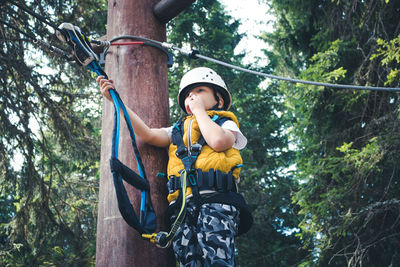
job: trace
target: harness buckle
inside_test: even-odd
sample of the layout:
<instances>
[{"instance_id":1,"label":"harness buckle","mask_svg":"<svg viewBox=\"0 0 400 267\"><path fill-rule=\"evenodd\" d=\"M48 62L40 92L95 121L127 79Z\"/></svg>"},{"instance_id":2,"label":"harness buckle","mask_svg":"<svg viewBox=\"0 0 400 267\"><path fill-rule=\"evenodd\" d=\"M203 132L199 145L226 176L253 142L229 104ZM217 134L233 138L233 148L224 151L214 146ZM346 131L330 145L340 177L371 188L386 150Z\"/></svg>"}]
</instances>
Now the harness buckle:
<instances>
[{"instance_id":1,"label":"harness buckle","mask_svg":"<svg viewBox=\"0 0 400 267\"><path fill-rule=\"evenodd\" d=\"M191 185L192 187L193 185L193 187L197 185L195 173L193 172L192 172L188 175L188 179Z\"/></svg>"},{"instance_id":2,"label":"harness buckle","mask_svg":"<svg viewBox=\"0 0 400 267\"><path fill-rule=\"evenodd\" d=\"M198 143L196 143L192 145L191 148L192 154L193 152L197 154L198 153L201 151L202 147L202 145Z\"/></svg>"},{"instance_id":3,"label":"harness buckle","mask_svg":"<svg viewBox=\"0 0 400 267\"><path fill-rule=\"evenodd\" d=\"M172 194L176 189L175 190L176 186L176 177L174 175L170 175L167 183L167 187L169 194Z\"/></svg>"},{"instance_id":4,"label":"harness buckle","mask_svg":"<svg viewBox=\"0 0 400 267\"><path fill-rule=\"evenodd\" d=\"M177 152L176 150L175 154L178 158L182 158L183 156L187 154L188 151L186 147L179 148L178 146Z\"/></svg>"},{"instance_id":5,"label":"harness buckle","mask_svg":"<svg viewBox=\"0 0 400 267\"><path fill-rule=\"evenodd\" d=\"M154 243L155 243L157 247L162 248L166 248L170 246L171 242L171 240L168 240L168 234L167 232L159 231L161 232L157 233L154 239Z\"/></svg>"}]
</instances>

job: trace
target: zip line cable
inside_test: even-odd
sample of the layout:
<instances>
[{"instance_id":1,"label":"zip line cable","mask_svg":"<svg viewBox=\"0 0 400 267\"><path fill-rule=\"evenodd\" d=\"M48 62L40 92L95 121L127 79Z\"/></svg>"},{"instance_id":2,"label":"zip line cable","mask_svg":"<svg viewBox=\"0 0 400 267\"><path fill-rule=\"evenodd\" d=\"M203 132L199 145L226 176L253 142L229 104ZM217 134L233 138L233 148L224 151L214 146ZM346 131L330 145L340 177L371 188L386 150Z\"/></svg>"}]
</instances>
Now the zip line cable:
<instances>
[{"instance_id":1,"label":"zip line cable","mask_svg":"<svg viewBox=\"0 0 400 267\"><path fill-rule=\"evenodd\" d=\"M147 38L133 36L129 36L129 38L135 38L139 40L148 42L156 44L161 47L177 51L182 54L194 59L199 58L216 64L247 73L272 79L284 81L294 83L298 83L311 85L318 86L322 86L340 89L365 90L378 91L388 91L393 92L400 91L400 87L385 87L363 86L354 85L338 84L319 82L297 79L275 75L265 73L248 69L238 66L219 60L206 56L202 55L196 50L189 50L183 49L171 44L165 42L161 42ZM39 15L13 0L6 0L15 5L19 8L33 16L39 20L55 29L57 32L58 27L44 17ZM107 42L101 41L92 41L94 43L106 46ZM119 36L111 40L123 39L122 36ZM106 53L109 47L109 46L105 48ZM41 43L44 41L36 41ZM29 37L36 40L36 38ZM0 21L1 22L5 23L4 21ZM45 46L50 44L46 44Z\"/></svg>"},{"instance_id":2,"label":"zip line cable","mask_svg":"<svg viewBox=\"0 0 400 267\"><path fill-rule=\"evenodd\" d=\"M173 50L175 50L184 55L194 59L198 58L218 64L223 66L254 75L261 76L272 79L286 81L286 82L307 84L317 86L323 86L341 89L365 90L384 91L391 91L393 92L400 91L400 87L384 87L362 86L354 85L336 84L320 82L310 81L291 78L274 75L256 71L248 69L228 63L209 57L202 55L196 50L189 50L183 49L171 44L165 42L161 42L154 40L146 38L133 36L129 36L137 39L152 42L163 47ZM122 38L116 37L122 39Z\"/></svg>"},{"instance_id":3,"label":"zip line cable","mask_svg":"<svg viewBox=\"0 0 400 267\"><path fill-rule=\"evenodd\" d=\"M209 57L199 54L197 50L192 50L188 51L167 43L162 43L163 46L177 51L192 58L199 58L208 61L230 68L251 74L261 76L272 79L285 81L293 83L299 83L312 85L319 86L323 86L341 89L365 90L384 91L390 91L394 92L396 91L400 91L400 87L384 87L362 86L352 85L338 84L310 81L291 78L279 76L251 70L228 63Z\"/></svg>"},{"instance_id":4,"label":"zip line cable","mask_svg":"<svg viewBox=\"0 0 400 267\"><path fill-rule=\"evenodd\" d=\"M144 45L151 46L161 50L161 51L167 55L168 59L168 64L167 62L168 67L172 67L173 63L173 57L171 53L169 52L167 48L163 47L161 42L159 42L143 37L134 36L130 35L123 35L115 37L108 41L99 41L93 40L92 43L105 47L103 53L104 58L106 56L110 46L129 45L135 45L139 44ZM139 42L115 42L122 39L126 39L139 40Z\"/></svg>"},{"instance_id":5,"label":"zip line cable","mask_svg":"<svg viewBox=\"0 0 400 267\"><path fill-rule=\"evenodd\" d=\"M392 87L383 87L361 86L354 85L336 84L328 83L311 81L296 79L285 77L269 74L264 73L247 69L227 63L205 56L198 54L194 56L209 61L244 72L273 79L285 81L293 83L299 83L312 85L329 87L341 89L366 90L383 91L400 91L400 88Z\"/></svg>"}]
</instances>

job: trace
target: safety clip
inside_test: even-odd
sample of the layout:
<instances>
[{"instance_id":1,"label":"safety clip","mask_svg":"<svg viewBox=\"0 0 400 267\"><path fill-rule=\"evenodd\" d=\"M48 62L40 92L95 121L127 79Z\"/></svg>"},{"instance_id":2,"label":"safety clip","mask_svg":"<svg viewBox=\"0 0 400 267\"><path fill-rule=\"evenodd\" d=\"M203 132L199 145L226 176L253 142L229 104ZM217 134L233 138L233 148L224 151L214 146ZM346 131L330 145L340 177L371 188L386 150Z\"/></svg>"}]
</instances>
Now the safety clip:
<instances>
[{"instance_id":1,"label":"safety clip","mask_svg":"<svg viewBox=\"0 0 400 267\"><path fill-rule=\"evenodd\" d=\"M59 40L68 44L73 48L73 54L77 62L81 65L86 66L90 64L91 62L99 60L98 57L91 48L90 41L81 31L80 28L70 23L61 23L56 32L56 35Z\"/></svg>"}]
</instances>

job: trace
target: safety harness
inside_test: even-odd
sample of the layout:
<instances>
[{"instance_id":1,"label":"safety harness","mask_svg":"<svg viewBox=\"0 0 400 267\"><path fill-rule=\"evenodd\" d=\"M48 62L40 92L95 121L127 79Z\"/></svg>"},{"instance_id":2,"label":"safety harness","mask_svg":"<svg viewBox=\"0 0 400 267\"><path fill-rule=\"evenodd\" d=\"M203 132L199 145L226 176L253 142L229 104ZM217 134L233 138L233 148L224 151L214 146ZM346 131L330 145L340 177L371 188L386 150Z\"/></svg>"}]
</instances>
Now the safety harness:
<instances>
[{"instance_id":1,"label":"safety harness","mask_svg":"<svg viewBox=\"0 0 400 267\"><path fill-rule=\"evenodd\" d=\"M168 208L167 213L167 218L173 218L176 211L176 207L182 206L182 201L186 201L185 197L187 188L183 188L182 183L184 180L187 185L191 187L194 204L196 208L188 223L196 223L201 205L205 203L221 203L236 206L240 211L240 221L238 235L243 234L249 230L253 222L253 218L245 200L242 195L238 193L235 179L232 173L234 169L243 167L241 164L234 166L229 172L225 173L217 169L210 169L207 171L195 168L196 161L201 152L203 147L207 143L201 134L196 143L192 144L189 141L187 147L184 143L184 121L185 115L174 124L172 131L172 143L177 146L175 154L183 163L184 169L180 171L180 176L170 175L167 183L168 191L171 194L180 189L178 197ZM225 122L230 119L226 117L219 116L215 114L210 119L220 126Z\"/></svg>"},{"instance_id":2,"label":"safety harness","mask_svg":"<svg viewBox=\"0 0 400 267\"><path fill-rule=\"evenodd\" d=\"M196 144L188 144L188 147L185 146L183 138L184 133L183 116L174 125L172 131L172 140L173 144L177 146L176 155L179 159L180 158L184 166L184 171L187 173L189 182L196 202L198 202L199 191L200 187L202 189L206 187L214 187L214 181L211 179L205 179L209 177L208 175L202 175L202 171L194 169L194 165L197 159L201 152L202 148L206 142L203 136L201 134ZM181 177L173 177L169 177L168 187L168 191L171 193L180 188L181 181ZM219 115L214 115L211 119L220 126L229 119L228 118L217 116ZM231 190L233 187L233 176L231 175L232 179L229 179L231 184ZM222 190L222 180L220 180L219 187ZM209 172L212 173L213 171Z\"/></svg>"}]
</instances>

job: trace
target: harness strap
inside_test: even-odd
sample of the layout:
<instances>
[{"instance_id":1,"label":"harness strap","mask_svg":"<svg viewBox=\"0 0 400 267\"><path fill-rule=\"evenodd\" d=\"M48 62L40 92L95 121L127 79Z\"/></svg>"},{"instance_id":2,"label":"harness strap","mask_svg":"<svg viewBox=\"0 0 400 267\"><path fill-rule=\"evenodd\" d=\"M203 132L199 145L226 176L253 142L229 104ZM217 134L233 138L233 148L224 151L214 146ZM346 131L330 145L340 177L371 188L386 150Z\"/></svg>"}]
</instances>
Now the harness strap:
<instances>
[{"instance_id":1,"label":"harness strap","mask_svg":"<svg viewBox=\"0 0 400 267\"><path fill-rule=\"evenodd\" d=\"M149 191L150 189L149 183L147 179L144 179L137 174L137 173L133 171L116 158L112 157L110 160L110 164L111 172L114 173L120 174L123 180L124 180L131 185L138 189L143 190Z\"/></svg>"},{"instance_id":2,"label":"harness strap","mask_svg":"<svg viewBox=\"0 0 400 267\"><path fill-rule=\"evenodd\" d=\"M114 106L114 125L113 132L112 153L110 163L110 165L113 175L114 184L116 191L118 203L118 207L122 216L129 225L137 230L141 234L155 231L157 225L156 222L156 215L151 202L149 190L150 189L144 168L137 146L133 128L126 109L118 93L114 89L110 89L110 94L113 100ZM121 163L118 159L119 136L120 124L120 107L123 112L125 120L131 137L134 153L137 163L139 174L137 174L126 166ZM122 179L134 186L141 190L141 198L140 217L138 219L127 194Z\"/></svg>"},{"instance_id":3,"label":"harness strap","mask_svg":"<svg viewBox=\"0 0 400 267\"><path fill-rule=\"evenodd\" d=\"M192 190L193 199L198 210L202 202L200 192L203 188L199 188L199 182L204 183L203 178L198 178L203 176L201 170L195 170L194 167L196 161L203 147L206 142L203 136L201 134L196 144L191 145L189 148L185 146L183 138L184 134L184 127L183 120L185 116L182 116L174 126L172 132L172 138L173 144L177 146L176 156L181 159L184 166L184 171L187 175L188 180ZM216 177L215 183L217 190L226 192L227 186L224 187L224 183L230 186L229 191L230 191L234 183L232 174L230 179L224 178L221 171L217 170L214 175L214 170L210 170L210 175L207 183L215 182L213 177ZM170 177L169 184L171 185L169 192L182 188L179 186L182 184L181 177ZM211 119L219 125L222 125L228 118L217 116L219 115L214 115ZM182 191L180 189L177 200L178 203L182 201ZM188 131L191 131L190 127ZM226 182L222 181L226 179Z\"/></svg>"},{"instance_id":4,"label":"harness strap","mask_svg":"<svg viewBox=\"0 0 400 267\"><path fill-rule=\"evenodd\" d=\"M232 172L224 173L219 170L214 171L214 169L210 169L208 172L204 172L200 169L197 169L194 176L196 181L192 182L189 178L190 186L192 186L192 191L197 187L198 191L211 190L219 192L237 192L237 189L235 179L232 174ZM177 190L181 189L181 177L170 176L167 184L168 190L170 194Z\"/></svg>"},{"instance_id":5,"label":"harness strap","mask_svg":"<svg viewBox=\"0 0 400 267\"><path fill-rule=\"evenodd\" d=\"M177 123L174 124L172 131L172 140L173 144L177 146L176 156L181 159L185 170L189 172L194 169L194 165L200 153L202 148L206 142L203 136L201 134L196 144L194 144L189 148L186 147L183 140L184 130L183 120L185 116L184 116L179 119ZM227 118L218 116L219 115L214 115L211 119L220 126L226 121L230 119Z\"/></svg>"},{"instance_id":6,"label":"harness strap","mask_svg":"<svg viewBox=\"0 0 400 267\"><path fill-rule=\"evenodd\" d=\"M122 175L118 173L113 173L113 180L117 198L118 206L120 212L123 218L127 224L137 230L141 234L154 231L156 227L156 221L155 214L153 209L148 210L146 216L140 221L137 216L131 203L123 183L122 179Z\"/></svg>"},{"instance_id":7,"label":"harness strap","mask_svg":"<svg viewBox=\"0 0 400 267\"><path fill-rule=\"evenodd\" d=\"M193 144L189 149L184 145L183 137L184 127L182 122L183 116L174 126L172 132L172 138L173 144L177 146L176 156L181 159L185 170L189 172L192 170L199 154L200 154L203 146L206 143L202 135L198 140L197 143Z\"/></svg>"}]
</instances>

